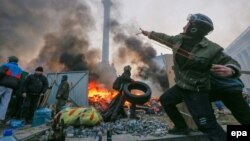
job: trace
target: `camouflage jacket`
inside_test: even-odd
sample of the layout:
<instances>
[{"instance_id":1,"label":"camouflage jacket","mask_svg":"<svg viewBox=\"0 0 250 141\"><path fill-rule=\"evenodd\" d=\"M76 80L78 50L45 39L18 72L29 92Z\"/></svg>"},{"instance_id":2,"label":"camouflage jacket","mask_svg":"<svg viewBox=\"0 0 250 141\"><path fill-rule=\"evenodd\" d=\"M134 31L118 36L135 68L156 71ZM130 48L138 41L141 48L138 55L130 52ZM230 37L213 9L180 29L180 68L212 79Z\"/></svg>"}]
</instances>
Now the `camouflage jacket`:
<instances>
[{"instance_id":1,"label":"camouflage jacket","mask_svg":"<svg viewBox=\"0 0 250 141\"><path fill-rule=\"evenodd\" d=\"M61 82L61 84L59 86L56 96L57 99L60 99L67 100L69 96L69 90L70 92L69 83L66 81L65 81Z\"/></svg>"},{"instance_id":2,"label":"camouflage jacket","mask_svg":"<svg viewBox=\"0 0 250 141\"><path fill-rule=\"evenodd\" d=\"M176 61L176 54L183 42L183 35L180 34L175 36L171 36L161 33L151 32L149 36L149 38L166 45L170 47L171 48L173 52L174 64L173 68L175 75L175 79L176 85L184 89L186 89L196 91L205 90L209 90L211 89L210 82L210 73L211 75L210 69L213 63L214 64L218 64L225 65L234 69L235 73L232 77L238 77L240 74L240 65L233 59L229 56L224 53L223 52L223 48L204 37L200 42L193 46L192 51L187 53L185 51L184 54L188 59L186 61L183 66L179 66L177 62ZM202 71L196 71L198 70L204 70Z\"/></svg>"}]
</instances>

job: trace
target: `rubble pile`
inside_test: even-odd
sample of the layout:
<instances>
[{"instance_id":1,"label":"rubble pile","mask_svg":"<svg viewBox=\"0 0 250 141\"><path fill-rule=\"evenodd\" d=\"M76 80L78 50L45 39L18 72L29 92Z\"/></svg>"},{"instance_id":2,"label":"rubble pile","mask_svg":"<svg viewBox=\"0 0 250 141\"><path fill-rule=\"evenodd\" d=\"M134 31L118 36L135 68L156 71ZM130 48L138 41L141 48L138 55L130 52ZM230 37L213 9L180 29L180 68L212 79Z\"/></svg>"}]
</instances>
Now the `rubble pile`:
<instances>
[{"instance_id":1,"label":"rubble pile","mask_svg":"<svg viewBox=\"0 0 250 141\"><path fill-rule=\"evenodd\" d=\"M91 137L95 138L99 135L107 135L107 131L112 133L112 135L125 134L130 134L134 136L148 136L148 135L160 137L166 135L167 133L168 128L166 124L167 123L162 122L158 119L154 117L148 117L147 119L143 119L137 120L125 118L126 119L120 119L114 122L110 122L102 123L100 125L92 127L85 127L77 128L69 127L65 129L65 133L67 138L73 137L76 138L76 137L81 138Z\"/></svg>"}]
</instances>

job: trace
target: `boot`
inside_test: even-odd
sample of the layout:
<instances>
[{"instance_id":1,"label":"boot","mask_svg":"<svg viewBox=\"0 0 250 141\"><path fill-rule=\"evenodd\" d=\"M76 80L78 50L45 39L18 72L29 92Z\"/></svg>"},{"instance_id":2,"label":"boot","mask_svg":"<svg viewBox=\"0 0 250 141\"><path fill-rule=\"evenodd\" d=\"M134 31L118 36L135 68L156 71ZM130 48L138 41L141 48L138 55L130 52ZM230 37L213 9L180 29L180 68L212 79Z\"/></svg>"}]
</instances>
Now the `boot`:
<instances>
[{"instance_id":1,"label":"boot","mask_svg":"<svg viewBox=\"0 0 250 141\"><path fill-rule=\"evenodd\" d=\"M189 134L190 130L189 128L178 128L174 127L173 129L169 129L168 132L169 134L180 135L185 135Z\"/></svg>"}]
</instances>

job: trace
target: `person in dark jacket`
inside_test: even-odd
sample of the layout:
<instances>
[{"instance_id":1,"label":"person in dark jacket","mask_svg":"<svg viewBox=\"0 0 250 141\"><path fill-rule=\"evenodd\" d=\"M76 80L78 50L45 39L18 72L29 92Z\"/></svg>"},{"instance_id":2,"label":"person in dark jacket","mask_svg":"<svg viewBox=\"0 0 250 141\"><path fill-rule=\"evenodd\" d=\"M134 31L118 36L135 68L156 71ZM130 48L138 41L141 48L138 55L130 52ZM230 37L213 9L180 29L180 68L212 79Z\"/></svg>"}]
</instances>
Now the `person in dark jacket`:
<instances>
[{"instance_id":1,"label":"person in dark jacket","mask_svg":"<svg viewBox=\"0 0 250 141\"><path fill-rule=\"evenodd\" d=\"M199 14L190 14L187 19L188 20L187 24L183 28L183 33L175 36L170 36L166 34L146 31L141 29L142 34L171 48L173 52L174 63L173 68L175 75L175 79L176 85L175 85L164 92L160 99L161 104L169 117L173 122L175 126L174 128L169 130L169 133L174 134L187 134L189 130L185 121L178 110L176 105L184 101L199 130L208 135L208 138L212 141L226 141L226 133L217 122L209 100L209 96L211 88L210 81L210 75L211 71L217 75L223 77L238 77L240 74L240 66L237 64L231 64L232 57L231 59L223 52L223 48L217 44L207 39L205 36L214 29L212 20L206 15L198 13Z\"/></svg>"},{"instance_id":2,"label":"person in dark jacket","mask_svg":"<svg viewBox=\"0 0 250 141\"><path fill-rule=\"evenodd\" d=\"M35 69L35 73L28 76L24 82L23 92L22 96L25 97L26 97L26 104L29 105L28 110L27 108L24 114L25 118L28 123L31 122L32 119L35 111L41 101L44 94L48 88L48 82L47 78L43 75L43 67L40 66Z\"/></svg>"},{"instance_id":3,"label":"person in dark jacket","mask_svg":"<svg viewBox=\"0 0 250 141\"><path fill-rule=\"evenodd\" d=\"M124 67L124 71L122 75L120 77L121 84L120 89L122 89L125 84L128 83L135 81L131 78L131 67L129 65ZM131 103L130 112L129 110L130 114L131 115L127 115L131 117L129 118L138 119L140 118L136 116L136 104ZM121 94L121 90L120 93L118 94ZM123 104L122 107L120 108L123 108Z\"/></svg>"},{"instance_id":4,"label":"person in dark jacket","mask_svg":"<svg viewBox=\"0 0 250 141\"><path fill-rule=\"evenodd\" d=\"M106 111L102 114L104 121L115 121L118 117L122 116L123 117L129 116L125 113L125 111L123 107L126 100L124 93L123 95L123 90L122 90L125 84L130 82L134 81L131 77L131 68L129 65L124 67L124 71L121 76L117 77L113 84L113 89L114 89L120 92L113 98L108 107L107 111ZM135 109L136 107L133 103L131 106L131 113L130 117L133 118L137 118L135 113Z\"/></svg>"},{"instance_id":5,"label":"person in dark jacket","mask_svg":"<svg viewBox=\"0 0 250 141\"><path fill-rule=\"evenodd\" d=\"M124 67L124 71L122 75L121 74L121 79L122 85L126 85L124 84L129 83L134 81L131 77L131 68L129 65ZM136 116L136 104L132 103L131 102L130 112L129 110L130 114L130 118L134 119L138 119L140 118Z\"/></svg>"},{"instance_id":6,"label":"person in dark jacket","mask_svg":"<svg viewBox=\"0 0 250 141\"><path fill-rule=\"evenodd\" d=\"M18 58L14 56L10 56L8 59L8 63L3 64L0 69L0 120L1 124L4 122L9 102L10 101L13 89L15 89L18 85L19 81L21 77L22 70L18 65Z\"/></svg>"},{"instance_id":7,"label":"person in dark jacket","mask_svg":"<svg viewBox=\"0 0 250 141\"><path fill-rule=\"evenodd\" d=\"M8 111L6 116L10 118L22 118L22 114L23 108L25 108L26 105L24 104L25 100L22 96L22 90L24 82L27 77L29 73L25 71L22 71L21 78L19 82L19 84L17 88L13 91L11 99L9 104Z\"/></svg>"},{"instance_id":8,"label":"person in dark jacket","mask_svg":"<svg viewBox=\"0 0 250 141\"><path fill-rule=\"evenodd\" d=\"M67 75L63 75L62 78L61 83L58 88L58 90L56 96L57 101L56 104L56 113L58 113L62 108L62 107L66 105L67 100L69 96L69 90L70 92L69 83L67 81L68 78Z\"/></svg>"}]
</instances>

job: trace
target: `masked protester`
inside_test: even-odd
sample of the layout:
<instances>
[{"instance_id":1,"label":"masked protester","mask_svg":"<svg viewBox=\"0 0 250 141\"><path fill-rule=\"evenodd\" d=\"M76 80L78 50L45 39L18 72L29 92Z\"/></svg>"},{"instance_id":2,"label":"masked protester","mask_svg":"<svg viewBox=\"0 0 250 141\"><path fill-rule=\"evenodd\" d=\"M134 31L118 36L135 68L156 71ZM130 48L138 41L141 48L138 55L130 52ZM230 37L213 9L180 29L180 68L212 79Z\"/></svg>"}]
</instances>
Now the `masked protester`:
<instances>
[{"instance_id":1,"label":"masked protester","mask_svg":"<svg viewBox=\"0 0 250 141\"><path fill-rule=\"evenodd\" d=\"M113 89L114 89L120 92L113 98L108 107L107 111L106 111L103 113L102 114L104 121L114 121L120 117L125 117L130 116L130 118L138 119L138 118L135 111L136 105L134 104L131 105L131 110L130 115L127 115L123 107L126 100L126 98L123 92L123 88L126 83L129 83L135 80L131 79L131 68L129 65L124 67L124 71L121 76L117 77L113 84Z\"/></svg>"},{"instance_id":2,"label":"masked protester","mask_svg":"<svg viewBox=\"0 0 250 141\"><path fill-rule=\"evenodd\" d=\"M59 85L58 90L56 96L57 101L56 104L56 113L58 113L62 108L62 107L66 105L67 100L69 96L69 91L70 91L69 87L69 83L67 81L68 78L67 75L63 75L61 80L61 84Z\"/></svg>"},{"instance_id":3,"label":"masked protester","mask_svg":"<svg viewBox=\"0 0 250 141\"><path fill-rule=\"evenodd\" d=\"M27 122L28 123L30 123L32 120L34 113L36 109L39 105L39 102L41 102L44 94L46 91L48 87L48 82L47 78L43 75L43 67L40 66L35 69L35 73L28 76L24 82L23 91L22 97L26 98L25 103L27 105L29 105L27 109L25 110L24 115Z\"/></svg>"},{"instance_id":4,"label":"masked protester","mask_svg":"<svg viewBox=\"0 0 250 141\"><path fill-rule=\"evenodd\" d=\"M120 77L121 85L124 85L120 87L122 87L127 83L129 83L133 81L134 81L131 77L131 68L129 65L124 67L124 71L122 75ZM138 119L140 118L136 116L136 104L134 104L132 103L130 111L130 118L134 119Z\"/></svg>"},{"instance_id":5,"label":"masked protester","mask_svg":"<svg viewBox=\"0 0 250 141\"><path fill-rule=\"evenodd\" d=\"M205 15L201 14L190 14L187 19L188 21L183 29L183 33L175 36L171 36L161 33L153 32L155 31L149 32L141 29L143 35L148 36L149 38L168 46L173 49L174 64L173 68L175 76L176 85L164 92L160 98L160 101L167 114L173 122L175 126L174 128L169 130L169 134L187 134L189 130L182 116L176 107L177 103L185 102L199 130L208 135L208 138L212 141L226 141L226 133L217 122L209 100L209 94L211 89L210 82L210 73L213 72L216 76L223 77L238 77L240 74L240 66L234 60L223 53L223 48L209 40L205 36L214 29L213 23L211 19Z\"/></svg>"},{"instance_id":6,"label":"masked protester","mask_svg":"<svg viewBox=\"0 0 250 141\"><path fill-rule=\"evenodd\" d=\"M18 58L15 56L11 56L8 58L8 62L4 64L0 67L0 124L3 124L5 119L5 116L7 111L8 105L10 101L12 93L13 90L16 89L19 83L19 81L21 77L22 70L18 65Z\"/></svg>"}]
</instances>

